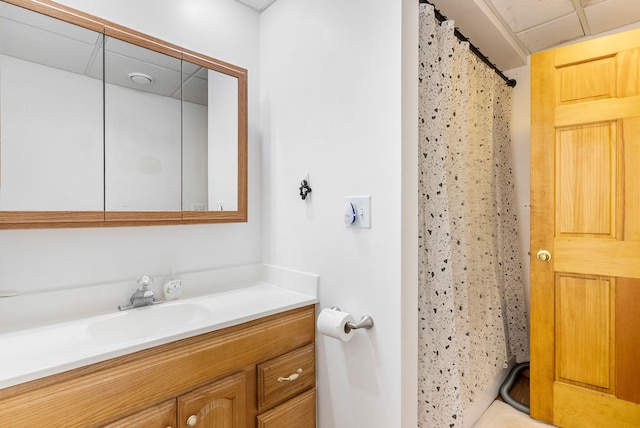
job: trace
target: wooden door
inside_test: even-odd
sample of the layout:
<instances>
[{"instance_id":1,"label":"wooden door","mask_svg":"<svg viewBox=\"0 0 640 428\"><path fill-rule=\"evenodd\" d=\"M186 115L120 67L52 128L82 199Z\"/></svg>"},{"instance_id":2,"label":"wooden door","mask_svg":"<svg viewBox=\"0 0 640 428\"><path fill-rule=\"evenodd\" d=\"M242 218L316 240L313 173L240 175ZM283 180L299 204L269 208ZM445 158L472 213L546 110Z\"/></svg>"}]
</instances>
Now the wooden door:
<instances>
[{"instance_id":1,"label":"wooden door","mask_svg":"<svg viewBox=\"0 0 640 428\"><path fill-rule=\"evenodd\" d=\"M640 427L640 372L640 29L532 55L531 216L531 416L564 427ZM545 262L544 254L537 258L539 250L547 250L552 258Z\"/></svg>"},{"instance_id":2,"label":"wooden door","mask_svg":"<svg viewBox=\"0 0 640 428\"><path fill-rule=\"evenodd\" d=\"M250 413L247 408L245 374L240 372L186 394L178 398L178 428L187 428L191 427L202 428L246 428L246 414Z\"/></svg>"}]
</instances>

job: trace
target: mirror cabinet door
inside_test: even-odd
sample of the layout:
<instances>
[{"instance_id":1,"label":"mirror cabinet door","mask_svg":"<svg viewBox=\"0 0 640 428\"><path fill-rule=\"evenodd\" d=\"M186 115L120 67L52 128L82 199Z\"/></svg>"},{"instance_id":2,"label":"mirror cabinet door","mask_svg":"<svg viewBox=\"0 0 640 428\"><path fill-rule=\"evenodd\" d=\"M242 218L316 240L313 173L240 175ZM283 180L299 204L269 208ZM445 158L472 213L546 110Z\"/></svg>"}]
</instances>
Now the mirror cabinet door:
<instances>
[{"instance_id":1,"label":"mirror cabinet door","mask_svg":"<svg viewBox=\"0 0 640 428\"><path fill-rule=\"evenodd\" d=\"M181 59L107 36L105 43L105 198L107 211L181 211Z\"/></svg>"},{"instance_id":2,"label":"mirror cabinet door","mask_svg":"<svg viewBox=\"0 0 640 428\"><path fill-rule=\"evenodd\" d=\"M103 178L103 51L103 34L97 32L0 1L0 211L104 211Z\"/></svg>"},{"instance_id":3,"label":"mirror cabinet door","mask_svg":"<svg viewBox=\"0 0 640 428\"><path fill-rule=\"evenodd\" d=\"M183 201L182 210L187 211L238 211L238 78L185 60L183 64L183 139Z\"/></svg>"}]
</instances>

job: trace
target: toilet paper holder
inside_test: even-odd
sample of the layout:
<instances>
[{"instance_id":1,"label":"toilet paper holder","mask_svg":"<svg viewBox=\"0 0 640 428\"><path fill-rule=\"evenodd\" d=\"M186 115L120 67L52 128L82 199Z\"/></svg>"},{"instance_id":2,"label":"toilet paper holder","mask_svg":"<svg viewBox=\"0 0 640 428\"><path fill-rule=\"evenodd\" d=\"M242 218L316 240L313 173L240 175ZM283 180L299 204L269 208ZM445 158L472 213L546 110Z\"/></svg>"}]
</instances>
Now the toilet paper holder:
<instances>
[{"instance_id":1,"label":"toilet paper holder","mask_svg":"<svg viewBox=\"0 0 640 428\"><path fill-rule=\"evenodd\" d=\"M353 329L369 329L374 326L374 322L372 317L368 315L364 315L361 319L360 322L356 323L347 322L345 326L345 332L348 333ZM332 310L341 311L340 307L336 306L331 307Z\"/></svg>"}]
</instances>

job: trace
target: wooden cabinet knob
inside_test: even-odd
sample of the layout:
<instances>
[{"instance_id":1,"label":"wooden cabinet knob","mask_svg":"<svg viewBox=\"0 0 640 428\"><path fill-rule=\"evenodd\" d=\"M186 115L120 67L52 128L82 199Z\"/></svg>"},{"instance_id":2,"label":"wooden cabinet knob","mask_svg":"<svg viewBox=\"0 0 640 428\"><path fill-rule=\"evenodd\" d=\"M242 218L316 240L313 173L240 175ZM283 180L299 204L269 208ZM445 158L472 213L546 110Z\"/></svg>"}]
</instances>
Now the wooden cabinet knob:
<instances>
[{"instance_id":1,"label":"wooden cabinet knob","mask_svg":"<svg viewBox=\"0 0 640 428\"><path fill-rule=\"evenodd\" d=\"M198 419L196 415L191 415L187 420L187 422L186 422L188 426L192 427L196 425L198 421Z\"/></svg>"}]
</instances>

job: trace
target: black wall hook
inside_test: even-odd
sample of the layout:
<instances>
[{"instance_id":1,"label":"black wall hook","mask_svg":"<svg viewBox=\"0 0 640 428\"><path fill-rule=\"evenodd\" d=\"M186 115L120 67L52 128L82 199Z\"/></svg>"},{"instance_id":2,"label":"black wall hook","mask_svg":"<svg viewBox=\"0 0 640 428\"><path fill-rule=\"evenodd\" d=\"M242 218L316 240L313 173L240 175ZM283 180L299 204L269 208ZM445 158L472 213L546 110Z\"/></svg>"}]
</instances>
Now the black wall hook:
<instances>
[{"instance_id":1,"label":"black wall hook","mask_svg":"<svg viewBox=\"0 0 640 428\"><path fill-rule=\"evenodd\" d=\"M309 185L307 180L303 179L299 188L300 192L300 196L302 200L305 200L308 194L312 192L312 190Z\"/></svg>"}]
</instances>

